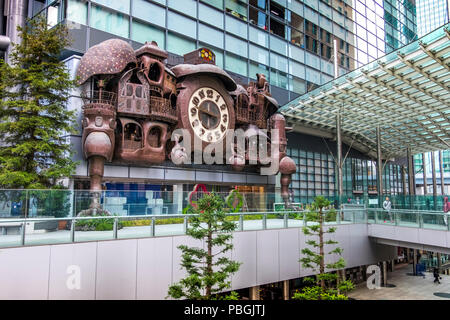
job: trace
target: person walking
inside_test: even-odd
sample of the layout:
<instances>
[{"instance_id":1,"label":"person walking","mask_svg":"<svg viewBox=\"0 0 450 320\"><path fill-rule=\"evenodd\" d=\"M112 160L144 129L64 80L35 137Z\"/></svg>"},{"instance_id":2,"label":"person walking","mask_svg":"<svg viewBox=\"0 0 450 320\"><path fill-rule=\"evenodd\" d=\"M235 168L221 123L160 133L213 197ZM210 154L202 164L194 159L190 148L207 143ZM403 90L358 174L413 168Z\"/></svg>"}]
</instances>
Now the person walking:
<instances>
[{"instance_id":1,"label":"person walking","mask_svg":"<svg viewBox=\"0 0 450 320\"><path fill-rule=\"evenodd\" d=\"M387 211L390 221L391 222L393 222L392 217L391 210L392 204L390 200L389 201L389 197L386 197L385 201L383 203L383 209ZM386 222L386 221L387 220L383 221Z\"/></svg>"},{"instance_id":2,"label":"person walking","mask_svg":"<svg viewBox=\"0 0 450 320\"><path fill-rule=\"evenodd\" d=\"M434 283L438 282L436 283L440 284L439 278L440 279L439 273L439 269L436 267L433 269Z\"/></svg>"},{"instance_id":3,"label":"person walking","mask_svg":"<svg viewBox=\"0 0 450 320\"><path fill-rule=\"evenodd\" d=\"M448 213L450 210L450 203L448 201L448 196L444 197L444 204L443 208L444 214L443 216L445 225L447 226L448 224Z\"/></svg>"}]
</instances>

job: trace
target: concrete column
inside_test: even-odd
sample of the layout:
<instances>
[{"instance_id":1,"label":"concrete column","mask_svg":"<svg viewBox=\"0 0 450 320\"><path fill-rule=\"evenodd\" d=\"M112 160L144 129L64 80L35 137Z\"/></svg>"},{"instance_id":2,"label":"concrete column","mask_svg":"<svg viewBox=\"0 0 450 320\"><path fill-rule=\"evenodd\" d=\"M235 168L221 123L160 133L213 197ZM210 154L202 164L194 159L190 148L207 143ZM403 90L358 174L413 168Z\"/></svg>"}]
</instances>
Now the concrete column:
<instances>
[{"instance_id":1,"label":"concrete column","mask_svg":"<svg viewBox=\"0 0 450 320\"><path fill-rule=\"evenodd\" d=\"M283 299L285 300L289 300L289 280L284 280L283 283Z\"/></svg>"},{"instance_id":2,"label":"concrete column","mask_svg":"<svg viewBox=\"0 0 450 320\"><path fill-rule=\"evenodd\" d=\"M441 258L441 253L437 253L438 268L440 269L442 265Z\"/></svg>"},{"instance_id":3,"label":"concrete column","mask_svg":"<svg viewBox=\"0 0 450 320\"><path fill-rule=\"evenodd\" d=\"M387 283L387 262L385 261L383 261L383 283L386 287Z\"/></svg>"},{"instance_id":4,"label":"concrete column","mask_svg":"<svg viewBox=\"0 0 450 320\"><path fill-rule=\"evenodd\" d=\"M443 160L443 152L441 149L439 152L439 165L440 175L441 193L443 195L445 195L445 191L444 188L445 184L444 177Z\"/></svg>"},{"instance_id":5,"label":"concrete column","mask_svg":"<svg viewBox=\"0 0 450 320\"><path fill-rule=\"evenodd\" d=\"M423 179L424 195L427 195L428 191L427 190L427 183L426 166L426 157L425 153L422 153L423 169Z\"/></svg>"},{"instance_id":6,"label":"concrete column","mask_svg":"<svg viewBox=\"0 0 450 320\"><path fill-rule=\"evenodd\" d=\"M376 130L377 140L377 189L379 197L383 197L383 173L382 171L383 167L382 163L381 144L381 135L380 126L377 126Z\"/></svg>"},{"instance_id":7,"label":"concrete column","mask_svg":"<svg viewBox=\"0 0 450 320\"><path fill-rule=\"evenodd\" d=\"M395 270L395 260L394 258L391 262L391 272L394 272Z\"/></svg>"},{"instance_id":8,"label":"concrete column","mask_svg":"<svg viewBox=\"0 0 450 320\"><path fill-rule=\"evenodd\" d=\"M410 249L409 248L405 249L407 250L406 253L406 260L409 265L410 259Z\"/></svg>"},{"instance_id":9,"label":"concrete column","mask_svg":"<svg viewBox=\"0 0 450 320\"><path fill-rule=\"evenodd\" d=\"M255 286L250 288L250 300L260 300L260 288L259 286Z\"/></svg>"},{"instance_id":10,"label":"concrete column","mask_svg":"<svg viewBox=\"0 0 450 320\"><path fill-rule=\"evenodd\" d=\"M416 270L416 266L418 261L417 260L417 249L413 249L413 274L416 275L417 275Z\"/></svg>"},{"instance_id":11,"label":"concrete column","mask_svg":"<svg viewBox=\"0 0 450 320\"><path fill-rule=\"evenodd\" d=\"M177 214L181 214L183 209L183 184L177 184L173 186L173 203L177 205Z\"/></svg>"},{"instance_id":12,"label":"concrete column","mask_svg":"<svg viewBox=\"0 0 450 320\"><path fill-rule=\"evenodd\" d=\"M338 188L339 204L340 206L342 198L343 194L343 183L342 162L342 150L341 129L341 116L339 111L336 117L336 128L337 150L337 180L338 178L337 184Z\"/></svg>"}]
</instances>

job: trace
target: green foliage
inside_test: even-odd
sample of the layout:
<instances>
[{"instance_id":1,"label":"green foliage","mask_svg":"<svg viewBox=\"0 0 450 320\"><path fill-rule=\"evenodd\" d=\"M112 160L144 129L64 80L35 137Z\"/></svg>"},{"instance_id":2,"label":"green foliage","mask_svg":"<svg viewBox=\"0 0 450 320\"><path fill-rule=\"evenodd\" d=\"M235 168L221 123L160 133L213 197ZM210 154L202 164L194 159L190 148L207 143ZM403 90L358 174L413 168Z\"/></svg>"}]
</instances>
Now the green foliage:
<instances>
[{"instance_id":1,"label":"green foliage","mask_svg":"<svg viewBox=\"0 0 450 320\"><path fill-rule=\"evenodd\" d=\"M236 189L232 189L229 194L226 198L225 201L227 205L231 212L236 213L240 211L243 205L243 197L241 193ZM236 202L236 206L235 205Z\"/></svg>"},{"instance_id":2,"label":"green foliage","mask_svg":"<svg viewBox=\"0 0 450 320\"><path fill-rule=\"evenodd\" d=\"M51 216L59 218L60 217L66 217L70 215L71 201L71 193L66 190L57 189L55 190L32 190L28 191L29 193L28 198L32 198L36 202L37 212L37 216Z\"/></svg>"},{"instance_id":3,"label":"green foliage","mask_svg":"<svg viewBox=\"0 0 450 320\"><path fill-rule=\"evenodd\" d=\"M329 289L323 289L321 286L315 285L314 286L306 287L300 291L296 291L293 296L293 299L298 300L348 300L348 297L343 294L338 294L335 290Z\"/></svg>"},{"instance_id":4,"label":"green foliage","mask_svg":"<svg viewBox=\"0 0 450 320\"><path fill-rule=\"evenodd\" d=\"M103 219L94 219L78 220L75 225L75 230L80 231L109 231L113 230L114 222L114 218L107 218ZM122 229L123 227L123 223L119 221L118 224L118 229ZM95 216L103 216L107 217L109 216L103 213L99 213Z\"/></svg>"},{"instance_id":5,"label":"green foliage","mask_svg":"<svg viewBox=\"0 0 450 320\"><path fill-rule=\"evenodd\" d=\"M0 187L9 188L43 189L54 187L60 179L71 175L74 171L76 164L72 160L71 147L67 140L68 135L74 132L75 111L68 111L66 107L71 90L76 83L70 79L69 73L64 64L60 59L60 53L69 44L67 28L62 24L49 28L44 16L40 15L31 20L22 28L17 29L22 40L20 44L14 44L11 56L11 66L0 60L0 134L3 146L0 150Z\"/></svg>"},{"instance_id":6,"label":"green foliage","mask_svg":"<svg viewBox=\"0 0 450 320\"><path fill-rule=\"evenodd\" d=\"M187 271L187 277L169 287L168 296L176 299L187 298L185 299L206 300L213 299L215 294L219 293L225 289L229 288L231 284L229 279L232 274L238 271L240 264L226 257L226 252L232 250L233 246L231 242L232 238L232 232L236 227L236 223L226 220L225 204L221 197L213 194L206 194L196 202L196 208L190 206L186 213L198 215L190 218L190 227L187 231L187 235L198 240L204 241L207 249L182 245L178 246L182 253L182 259L181 266Z\"/></svg>"},{"instance_id":7,"label":"green foliage","mask_svg":"<svg viewBox=\"0 0 450 320\"><path fill-rule=\"evenodd\" d=\"M239 294L237 292L233 291L232 290L229 294L225 295L220 295L212 296L210 300L228 300L226 301L233 300L239 300Z\"/></svg>"},{"instance_id":8,"label":"green foliage","mask_svg":"<svg viewBox=\"0 0 450 320\"><path fill-rule=\"evenodd\" d=\"M317 196L311 205L309 210L306 214L306 221L317 222L303 227L303 233L307 236L313 237L319 239L307 239L306 244L310 247L305 247L301 252L304 256L299 260L304 268L312 269L314 272L318 272L314 280L308 278L307 280L311 285L302 289L294 294L293 299L310 300L347 300L345 293L353 289L353 284L349 281L341 281L336 273L327 272L327 270L339 270L345 268L345 260L341 257L336 261L329 263L325 262L326 255L336 255L341 256L343 251L341 247L336 247L328 252L325 252L325 245L336 245L339 243L331 239L325 240L324 235L331 234L337 231L335 227L324 228L324 222L329 221L335 221L336 213L333 208L329 212L324 212L324 208L329 207L331 203L325 197Z\"/></svg>"}]
</instances>

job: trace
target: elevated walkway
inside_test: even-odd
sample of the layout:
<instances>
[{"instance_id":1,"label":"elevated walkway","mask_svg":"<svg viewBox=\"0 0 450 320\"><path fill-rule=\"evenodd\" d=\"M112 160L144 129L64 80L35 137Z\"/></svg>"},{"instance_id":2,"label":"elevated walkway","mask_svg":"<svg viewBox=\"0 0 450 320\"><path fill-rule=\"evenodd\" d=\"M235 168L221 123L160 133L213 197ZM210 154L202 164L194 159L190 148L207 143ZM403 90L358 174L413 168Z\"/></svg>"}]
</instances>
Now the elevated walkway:
<instances>
[{"instance_id":1,"label":"elevated walkway","mask_svg":"<svg viewBox=\"0 0 450 320\"><path fill-rule=\"evenodd\" d=\"M165 216L112 217L113 230L101 231L80 231L73 227L85 220L105 219L104 217L52 218L46 220L69 221L72 228L36 234L25 232L27 223L43 219L16 219L2 220L1 223L19 222L23 227L19 235L0 235L0 266L0 299L165 299L169 285L184 277L184 271L180 268L181 254L177 247L181 244L201 247L205 244L184 235L189 222L189 215L163 215ZM346 268L375 264L379 262L396 259L397 253L395 246L399 245L450 254L450 232L443 219L443 212L414 212L410 210L391 210L393 221L386 220L384 210L359 208L327 215L326 226L336 226L336 233L331 236L343 250L343 257L347 263ZM303 226L315 223L304 219L304 212L291 213L285 212L230 213L230 219L234 219L238 228L233 237L234 250L229 254L233 260L243 262L239 272L230 279L234 290L313 275L314 271L300 267L301 249L308 246L302 230ZM130 219L143 221L141 225L119 227L120 223ZM77 273L80 277L80 285L78 289L70 285ZM335 246L326 246L326 252L333 250ZM157 223L166 219L165 224Z\"/></svg>"}]
</instances>

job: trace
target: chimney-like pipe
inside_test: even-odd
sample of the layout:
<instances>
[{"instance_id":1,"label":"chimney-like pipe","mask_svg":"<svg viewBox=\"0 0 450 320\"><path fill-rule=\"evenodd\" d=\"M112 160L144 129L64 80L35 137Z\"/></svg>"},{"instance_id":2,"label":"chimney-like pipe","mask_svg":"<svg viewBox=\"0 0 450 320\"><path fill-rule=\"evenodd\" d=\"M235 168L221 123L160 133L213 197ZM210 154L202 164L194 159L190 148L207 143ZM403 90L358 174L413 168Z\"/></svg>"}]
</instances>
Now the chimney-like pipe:
<instances>
[{"instance_id":1,"label":"chimney-like pipe","mask_svg":"<svg viewBox=\"0 0 450 320\"><path fill-rule=\"evenodd\" d=\"M20 43L21 40L18 33L17 28L19 26L23 27L26 22L28 11L28 0L5 0L4 7L4 14L7 20L6 25L6 37L10 38L7 48L6 57L6 62L10 62L9 56L12 50L10 43ZM5 39L0 39L0 46L6 45L8 41Z\"/></svg>"}]
</instances>

